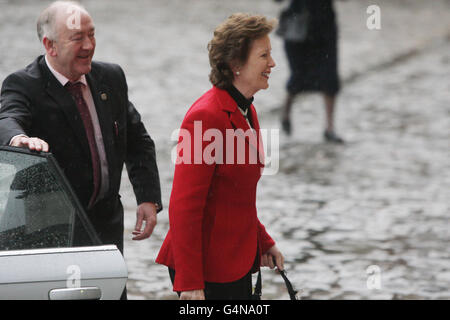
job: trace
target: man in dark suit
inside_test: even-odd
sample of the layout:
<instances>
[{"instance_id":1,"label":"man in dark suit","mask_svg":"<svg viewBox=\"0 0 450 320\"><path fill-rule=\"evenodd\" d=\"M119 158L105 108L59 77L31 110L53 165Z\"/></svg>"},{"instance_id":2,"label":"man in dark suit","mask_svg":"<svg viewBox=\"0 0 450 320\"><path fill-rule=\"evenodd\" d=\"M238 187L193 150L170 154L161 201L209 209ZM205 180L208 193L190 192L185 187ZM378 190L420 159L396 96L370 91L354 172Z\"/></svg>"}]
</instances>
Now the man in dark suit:
<instances>
[{"instance_id":1,"label":"man in dark suit","mask_svg":"<svg viewBox=\"0 0 450 320\"><path fill-rule=\"evenodd\" d=\"M157 168L154 143L142 123L140 115L129 100L126 80L123 71L118 65L96 62L92 62L95 46L94 24L88 12L78 3L58 1L53 3L40 14L37 27L39 37L47 54L39 57L24 69L9 75L3 82L0 101L0 144L27 148L38 151L52 152L68 179L98 234L101 241L106 244L115 244L123 253L123 210L119 193L122 169L125 162L138 204L136 226L133 232L135 241L149 238L156 224L156 213L162 209L159 177ZM76 236L76 245L87 245L86 240Z\"/></svg>"}]
</instances>

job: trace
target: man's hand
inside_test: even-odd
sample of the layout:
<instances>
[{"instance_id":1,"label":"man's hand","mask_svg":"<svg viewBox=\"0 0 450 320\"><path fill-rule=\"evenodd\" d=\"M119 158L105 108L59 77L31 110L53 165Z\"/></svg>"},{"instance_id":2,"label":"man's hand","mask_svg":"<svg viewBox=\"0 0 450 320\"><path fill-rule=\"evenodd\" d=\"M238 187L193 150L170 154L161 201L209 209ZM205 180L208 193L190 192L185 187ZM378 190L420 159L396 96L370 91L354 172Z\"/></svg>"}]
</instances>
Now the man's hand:
<instances>
[{"instance_id":1,"label":"man's hand","mask_svg":"<svg viewBox=\"0 0 450 320\"><path fill-rule=\"evenodd\" d=\"M135 236L131 240L141 240L149 238L152 234L153 230L157 223L157 213L156 204L149 202L144 202L138 206L137 210L137 214L135 230L131 233ZM142 230L143 222L145 224L143 232Z\"/></svg>"},{"instance_id":2,"label":"man's hand","mask_svg":"<svg viewBox=\"0 0 450 320\"><path fill-rule=\"evenodd\" d=\"M204 290L193 290L191 291L187 291L181 292L180 296L180 300L205 300Z\"/></svg>"},{"instance_id":3,"label":"man's hand","mask_svg":"<svg viewBox=\"0 0 450 320\"><path fill-rule=\"evenodd\" d=\"M278 248L274 245L264 254L262 255L261 260L261 266L266 266L271 268L272 269L276 266L280 271L284 270L284 258Z\"/></svg>"},{"instance_id":4,"label":"man's hand","mask_svg":"<svg viewBox=\"0 0 450 320\"><path fill-rule=\"evenodd\" d=\"M26 147L31 150L47 152L49 151L49 146L47 142L43 140L36 137L28 137L24 135L14 136L13 138L10 142L10 146L19 147Z\"/></svg>"}]
</instances>

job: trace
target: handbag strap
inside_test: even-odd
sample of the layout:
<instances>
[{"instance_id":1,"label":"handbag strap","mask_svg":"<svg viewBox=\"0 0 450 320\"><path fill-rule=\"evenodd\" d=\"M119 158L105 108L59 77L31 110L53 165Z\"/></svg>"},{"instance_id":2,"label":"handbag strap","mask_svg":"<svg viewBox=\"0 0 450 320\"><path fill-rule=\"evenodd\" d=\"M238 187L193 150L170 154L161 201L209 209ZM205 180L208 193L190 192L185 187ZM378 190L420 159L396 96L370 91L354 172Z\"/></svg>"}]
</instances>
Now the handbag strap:
<instances>
[{"instance_id":1,"label":"handbag strap","mask_svg":"<svg viewBox=\"0 0 450 320\"><path fill-rule=\"evenodd\" d=\"M297 295L298 291L294 289L291 283L287 277L286 274L285 270L280 271L279 269L279 272L283 279L285 283L291 300L298 300L298 299Z\"/></svg>"},{"instance_id":2,"label":"handbag strap","mask_svg":"<svg viewBox=\"0 0 450 320\"><path fill-rule=\"evenodd\" d=\"M262 285L261 270L259 270L257 278L257 282L256 282L254 291L253 295L253 299L256 300L260 300L262 293Z\"/></svg>"},{"instance_id":3,"label":"handbag strap","mask_svg":"<svg viewBox=\"0 0 450 320\"><path fill-rule=\"evenodd\" d=\"M284 281L290 297L290 300L300 300L297 296L298 291L294 289L291 283L287 277L286 272L285 270L279 271L281 270L277 270L282 277ZM259 270L256 285L255 283L255 287L254 294L253 295L260 299L260 298L262 294L262 283L261 270Z\"/></svg>"}]
</instances>

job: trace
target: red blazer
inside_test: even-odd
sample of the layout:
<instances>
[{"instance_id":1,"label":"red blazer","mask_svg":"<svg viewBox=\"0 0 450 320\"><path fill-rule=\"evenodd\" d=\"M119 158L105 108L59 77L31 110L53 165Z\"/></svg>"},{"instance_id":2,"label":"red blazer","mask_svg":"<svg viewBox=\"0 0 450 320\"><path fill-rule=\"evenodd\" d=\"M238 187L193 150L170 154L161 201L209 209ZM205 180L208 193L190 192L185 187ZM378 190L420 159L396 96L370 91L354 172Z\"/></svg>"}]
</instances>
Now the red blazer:
<instances>
[{"instance_id":1,"label":"red blazer","mask_svg":"<svg viewBox=\"0 0 450 320\"><path fill-rule=\"evenodd\" d=\"M173 291L186 291L204 288L204 281L222 283L236 281L251 270L257 254L263 254L275 244L257 217L256 202L257 183L263 169L263 148L260 138L259 125L254 107L250 105L249 112L255 131L251 131L236 103L226 91L213 87L195 102L185 116L181 128L177 151L178 155L169 207L170 228L155 262L171 267L177 271ZM225 143L227 135L235 134L234 143ZM245 149L245 161L239 158L242 154ZM202 136L206 132L215 137ZM209 155L216 157L214 162ZM224 143L221 147L219 139ZM246 133L245 142L243 133Z\"/></svg>"}]
</instances>

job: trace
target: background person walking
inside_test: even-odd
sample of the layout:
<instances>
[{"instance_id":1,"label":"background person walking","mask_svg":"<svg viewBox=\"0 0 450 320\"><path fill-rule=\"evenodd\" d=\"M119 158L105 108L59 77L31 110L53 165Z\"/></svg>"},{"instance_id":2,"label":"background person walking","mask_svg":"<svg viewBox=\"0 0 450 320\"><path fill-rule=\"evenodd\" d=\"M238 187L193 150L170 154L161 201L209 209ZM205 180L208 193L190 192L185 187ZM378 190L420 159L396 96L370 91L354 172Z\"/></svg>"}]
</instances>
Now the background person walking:
<instances>
[{"instance_id":1,"label":"background person walking","mask_svg":"<svg viewBox=\"0 0 450 320\"><path fill-rule=\"evenodd\" d=\"M334 9L332 0L292 0L286 11L286 17L292 20L289 23L299 23L303 25L297 27L300 32L304 33L304 36L294 40L284 35L284 45L291 73L286 86L287 95L282 108L281 123L283 131L288 135L292 134L291 108L295 98L299 94L305 92L319 92L323 94L326 113L326 124L324 135L325 141L340 143L345 142L335 133L334 120L336 97L340 88L340 82L337 63L337 28ZM292 21L294 15L302 18L294 22ZM274 0L280 2L283 0Z\"/></svg>"}]
</instances>

